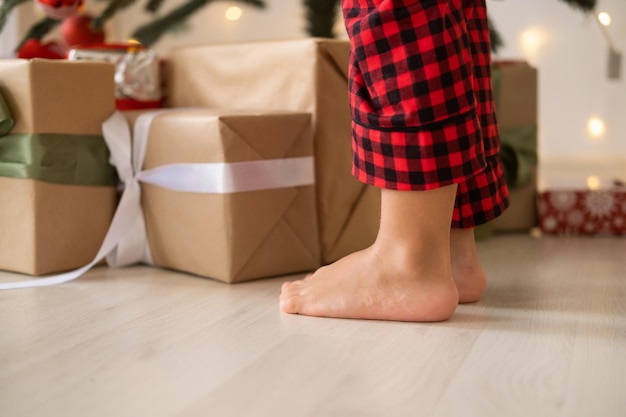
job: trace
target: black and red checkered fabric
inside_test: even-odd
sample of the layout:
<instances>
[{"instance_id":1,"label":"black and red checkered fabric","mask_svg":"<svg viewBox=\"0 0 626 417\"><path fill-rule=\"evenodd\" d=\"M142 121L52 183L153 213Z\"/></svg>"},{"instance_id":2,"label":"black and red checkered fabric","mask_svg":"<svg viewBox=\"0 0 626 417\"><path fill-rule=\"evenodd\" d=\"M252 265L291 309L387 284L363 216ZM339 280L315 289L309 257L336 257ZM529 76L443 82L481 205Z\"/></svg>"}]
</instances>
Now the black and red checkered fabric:
<instances>
[{"instance_id":1,"label":"black and red checkered fabric","mask_svg":"<svg viewBox=\"0 0 626 417\"><path fill-rule=\"evenodd\" d=\"M350 102L353 121L353 175L361 181L383 188L401 190L428 190L456 183L459 187L451 227L470 228L486 222L500 215L508 204L508 194L498 156L499 144L491 85L491 62L485 0L342 0L345 23L351 44L350 81Z\"/></svg>"}]
</instances>

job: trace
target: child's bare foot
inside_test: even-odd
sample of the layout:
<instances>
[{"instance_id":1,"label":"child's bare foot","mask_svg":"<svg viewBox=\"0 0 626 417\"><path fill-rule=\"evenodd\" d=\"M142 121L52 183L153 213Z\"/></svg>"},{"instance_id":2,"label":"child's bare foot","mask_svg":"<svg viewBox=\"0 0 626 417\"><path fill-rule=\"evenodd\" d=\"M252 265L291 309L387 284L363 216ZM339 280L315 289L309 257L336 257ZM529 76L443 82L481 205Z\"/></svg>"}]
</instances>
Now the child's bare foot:
<instances>
[{"instance_id":1,"label":"child's bare foot","mask_svg":"<svg viewBox=\"0 0 626 417\"><path fill-rule=\"evenodd\" d=\"M303 280L283 284L280 303L282 312L327 317L425 322L446 320L452 315L458 302L458 293L449 269L444 262L428 261L421 263L403 256L391 256L380 251L374 246L352 254L330 265L321 268Z\"/></svg>"},{"instance_id":2,"label":"child's bare foot","mask_svg":"<svg viewBox=\"0 0 626 417\"><path fill-rule=\"evenodd\" d=\"M480 300L485 290L487 283L487 278L478 257L474 237L474 229L452 229L450 235L450 242L452 273L459 292L459 303L472 303Z\"/></svg>"},{"instance_id":3,"label":"child's bare foot","mask_svg":"<svg viewBox=\"0 0 626 417\"><path fill-rule=\"evenodd\" d=\"M381 201L381 223L377 239L372 247L348 256L328 266L321 268L311 276L299 281L284 284L280 299L282 312L328 317L389 320L404 321L439 321L448 319L454 312L458 303L458 292L452 276L450 256L450 222L456 189L456 184L429 191L406 192L383 189Z\"/></svg>"}]
</instances>

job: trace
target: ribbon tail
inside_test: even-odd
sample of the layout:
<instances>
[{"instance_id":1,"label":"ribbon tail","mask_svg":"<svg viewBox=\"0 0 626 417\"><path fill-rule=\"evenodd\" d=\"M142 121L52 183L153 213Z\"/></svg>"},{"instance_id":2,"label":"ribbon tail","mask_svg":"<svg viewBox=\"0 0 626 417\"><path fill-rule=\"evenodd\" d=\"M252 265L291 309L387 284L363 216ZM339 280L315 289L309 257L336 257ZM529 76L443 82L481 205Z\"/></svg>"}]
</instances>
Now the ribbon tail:
<instances>
[{"instance_id":1,"label":"ribbon tail","mask_svg":"<svg viewBox=\"0 0 626 417\"><path fill-rule=\"evenodd\" d=\"M152 264L146 237L146 230L143 215L140 215L128 231L126 235L110 253L106 257L107 265L113 268L117 268L140 263Z\"/></svg>"},{"instance_id":2,"label":"ribbon tail","mask_svg":"<svg viewBox=\"0 0 626 417\"><path fill-rule=\"evenodd\" d=\"M132 182L130 187L127 187L123 194L117 209L115 213L110 227L97 254L89 264L75 270L61 274L32 280L18 282L4 283L0 283L0 290L6 290L24 288L44 287L68 282L78 278L98 263L117 246L120 241L132 226L141 210L136 202L139 194L139 186L136 182Z\"/></svg>"},{"instance_id":3,"label":"ribbon tail","mask_svg":"<svg viewBox=\"0 0 626 417\"><path fill-rule=\"evenodd\" d=\"M126 214L134 219L125 233L113 250L106 256L107 264L111 267L123 267L146 261L146 254L147 242L146 231L143 213L141 209L137 210L135 209L133 213ZM133 181L132 200L130 203L134 209L140 207L140 190L136 181Z\"/></svg>"}]
</instances>

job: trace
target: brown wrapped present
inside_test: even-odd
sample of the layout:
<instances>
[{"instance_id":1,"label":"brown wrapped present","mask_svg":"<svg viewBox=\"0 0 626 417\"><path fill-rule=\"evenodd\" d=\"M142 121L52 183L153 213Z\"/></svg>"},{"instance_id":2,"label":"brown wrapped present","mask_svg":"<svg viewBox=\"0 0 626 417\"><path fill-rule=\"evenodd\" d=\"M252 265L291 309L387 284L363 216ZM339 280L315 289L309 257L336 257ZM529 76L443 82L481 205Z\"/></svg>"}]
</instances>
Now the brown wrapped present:
<instances>
[{"instance_id":1,"label":"brown wrapped present","mask_svg":"<svg viewBox=\"0 0 626 417\"><path fill-rule=\"evenodd\" d=\"M494 231L527 231L537 225L537 146L538 92L538 74L536 69L521 61L494 62L493 73L494 94L496 101L496 112L501 142L501 154L507 175L510 195L510 207L498 218L490 223Z\"/></svg>"},{"instance_id":2,"label":"brown wrapped present","mask_svg":"<svg viewBox=\"0 0 626 417\"><path fill-rule=\"evenodd\" d=\"M380 214L380 193L378 189L362 184L351 176L351 119L349 110L347 80L349 45L346 41L304 39L289 41L259 42L210 46L187 47L173 51L168 62L167 77L169 106L198 106L241 109L256 108L313 113L313 137L316 166L317 205L322 263L329 263L370 244L375 240Z\"/></svg>"},{"instance_id":3,"label":"brown wrapped present","mask_svg":"<svg viewBox=\"0 0 626 417\"><path fill-rule=\"evenodd\" d=\"M316 269L319 264L310 114L279 112L227 111L204 109L172 109L156 114L150 122L143 171L159 168L168 169L178 164L199 164L186 181L182 172L162 172L163 183L142 181L141 201L151 258L155 265L208 277L227 282L237 282ZM137 119L138 112L126 112L126 116L132 123ZM276 172L275 168L293 163L291 170ZM215 169L219 174L203 174L202 169ZM307 180L299 183L297 179L304 170ZM171 179L180 185L170 187ZM225 181L215 179L224 176Z\"/></svg>"},{"instance_id":4,"label":"brown wrapped present","mask_svg":"<svg viewBox=\"0 0 626 417\"><path fill-rule=\"evenodd\" d=\"M113 66L107 64L38 60L0 60L0 92L6 101L0 127L0 206L0 269L35 275L73 269L89 263L96 255L111 220L116 204L116 172L108 163L108 150L101 136L101 124L114 110Z\"/></svg>"}]
</instances>

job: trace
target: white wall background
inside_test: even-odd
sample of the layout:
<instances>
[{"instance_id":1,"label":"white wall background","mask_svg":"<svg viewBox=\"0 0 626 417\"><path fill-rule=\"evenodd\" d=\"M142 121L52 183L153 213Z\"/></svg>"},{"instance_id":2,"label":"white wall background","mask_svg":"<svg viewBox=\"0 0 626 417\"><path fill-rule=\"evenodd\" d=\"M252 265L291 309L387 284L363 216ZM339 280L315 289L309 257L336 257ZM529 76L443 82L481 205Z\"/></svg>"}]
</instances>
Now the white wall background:
<instances>
[{"instance_id":1,"label":"white wall background","mask_svg":"<svg viewBox=\"0 0 626 417\"><path fill-rule=\"evenodd\" d=\"M586 17L568 7L565 3L555 0L506 0L502 1L489 1L490 15L505 39L506 45L496 58L516 58L523 57L539 69L540 83L540 151L545 158L566 156L585 158L603 157L626 158L626 55L622 63L622 78L618 81L610 81L607 76L608 46L600 28L594 17ZM624 54L626 50L626 0L599 0L598 10L609 12L614 21L607 29L617 48ZM587 131L587 121L594 116L605 120L606 134L599 138L592 138ZM523 38L528 30L537 35L538 45L536 49L524 47Z\"/></svg>"},{"instance_id":2,"label":"white wall background","mask_svg":"<svg viewBox=\"0 0 626 417\"><path fill-rule=\"evenodd\" d=\"M622 64L622 79L613 82L606 77L608 46L599 26L593 17L586 17L557 0L488 0L489 13L507 43L495 59L526 59L540 70L540 151L543 158L626 158L626 56ZM306 36L304 15L300 0L266 0L267 7L264 11L242 6L243 14L240 20L232 22L224 18L226 8L240 3L225 1L212 3L199 12L180 30L163 38L154 48L164 56L173 48L184 45L302 37ZM133 30L152 17L141 10L145 1L138 0L135 5L118 15L109 27L108 41L122 41L128 39ZM626 0L599 0L599 10L610 12L614 20L608 31L619 51L626 53ZM601 117L607 126L603 137L593 139L587 131L587 122L591 116ZM525 47L522 41L527 31L534 33L538 43L535 49ZM5 30L0 37L0 48L13 43L14 35ZM180 4L181 0L166 0L162 13ZM13 25L13 32L23 30L27 16L21 18L22 24ZM342 38L346 35L339 20L336 31ZM88 7L102 7L94 0L85 0Z\"/></svg>"}]
</instances>

